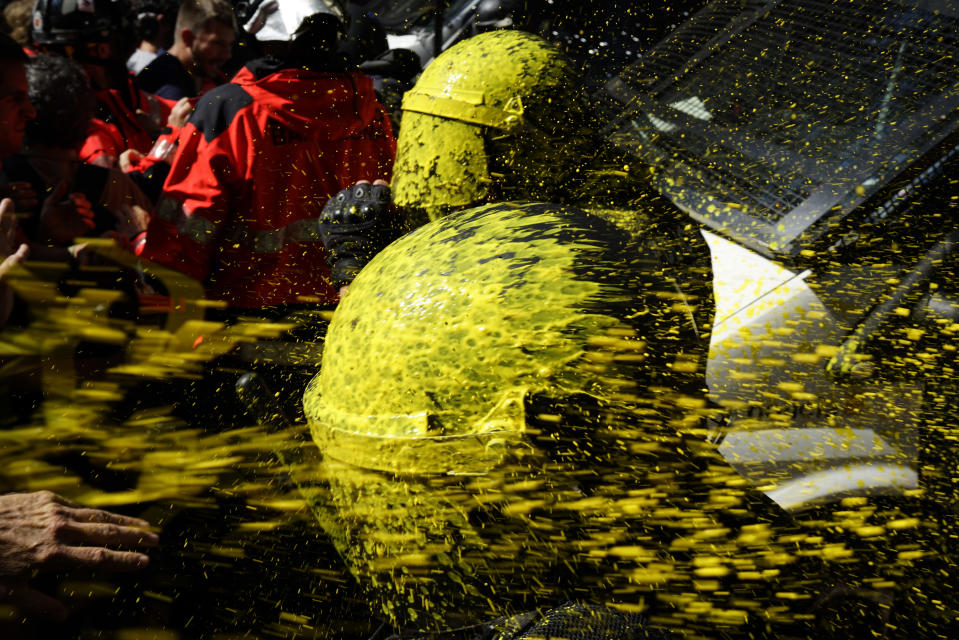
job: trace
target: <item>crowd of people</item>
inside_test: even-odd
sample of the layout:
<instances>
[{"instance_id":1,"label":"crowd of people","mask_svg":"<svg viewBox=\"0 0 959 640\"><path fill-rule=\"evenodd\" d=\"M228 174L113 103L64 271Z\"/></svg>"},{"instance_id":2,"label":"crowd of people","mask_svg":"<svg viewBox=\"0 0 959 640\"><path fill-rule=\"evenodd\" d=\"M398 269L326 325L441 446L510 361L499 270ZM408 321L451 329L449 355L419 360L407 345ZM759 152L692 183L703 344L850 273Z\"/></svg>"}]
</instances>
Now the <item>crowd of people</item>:
<instances>
[{"instance_id":1,"label":"crowd of people","mask_svg":"<svg viewBox=\"0 0 959 640\"><path fill-rule=\"evenodd\" d=\"M736 475L698 432L715 411L705 400L703 378L713 311L710 254L696 226L646 184L644 172L603 143L577 71L554 45L522 31L487 32L457 45L432 62L398 103L390 95L419 72L407 56L390 53L377 22L329 0L229 2L222 0L76 2L16 0L3 12L11 29L0 41L0 254L0 323L28 327L37 313L7 278L32 260L75 268L101 259L104 238L134 266L117 287L135 309L173 295L149 265L184 275L201 286L206 319L187 347L198 353L220 327L283 318L304 310L335 311L302 408L323 463L307 481L295 463L283 481L299 488L372 612L399 635L449 634L450 638L667 637L677 631L699 637L799 637L885 625L886 592L838 576L821 549L848 551L825 530L805 530ZM51 492L0 495L0 598L23 614L66 615L66 609L31 585L36 573L69 569L136 570L149 564L147 550L162 542L145 519L79 506ZM233 393L222 372L198 372L185 395ZM269 425L285 412L272 388L243 411ZM839 601L861 612L854 628L816 624ZM219 403L197 420L230 421ZM295 322L283 339L297 352Z\"/></svg>"},{"instance_id":2,"label":"crowd of people","mask_svg":"<svg viewBox=\"0 0 959 640\"><path fill-rule=\"evenodd\" d=\"M369 42L352 43L347 55L338 35L348 18L337 3L257 2L240 12L224 0L154 3L91 2L75 4L42 1L10 4L4 8L10 35L0 36L0 126L2 257L2 323L8 330L31 325L38 312L8 282L11 270L29 260L61 264L67 271L97 261L88 239L105 238L132 256L174 267L204 284L208 297L225 299L233 309L256 309L304 300L330 308L337 303L315 221L330 195L359 181L389 179L396 144L388 114L379 103L371 79L357 70L358 56L377 57ZM0 495L0 584L3 600L29 618L66 616L63 604L29 586L35 573L89 568L109 571L143 569L149 561L140 551L157 544L146 520L78 506L48 491ZM140 304L155 290L139 276L127 294ZM233 47L242 32L244 48ZM385 37L373 44L386 50Z\"/></svg>"},{"instance_id":3,"label":"crowd of people","mask_svg":"<svg viewBox=\"0 0 959 640\"><path fill-rule=\"evenodd\" d=\"M333 15L319 3L294 9L269 3L244 8L242 31L259 52L227 82L223 67L230 60L239 23L232 6L221 0L203 0L179 5L169 46L159 26L171 13L138 6L131 18L157 26L130 56L117 3L96 3L90 12L55 2L37 4L30 43L7 42L9 66L25 65L27 86L8 80L5 86L26 91L5 121L9 147L4 158L5 195L15 201L22 242L44 255L76 259L83 249L73 244L75 238L109 234L146 259L169 265L208 285L210 296L244 308L268 307L309 295L333 305L337 297L324 280L319 236L303 222L316 218L329 195L360 180L389 179L394 149L392 127L369 78L356 70L357 61L336 49L341 15ZM124 61L133 66L155 54L134 77ZM227 236L234 255L220 255Z\"/></svg>"}]
</instances>

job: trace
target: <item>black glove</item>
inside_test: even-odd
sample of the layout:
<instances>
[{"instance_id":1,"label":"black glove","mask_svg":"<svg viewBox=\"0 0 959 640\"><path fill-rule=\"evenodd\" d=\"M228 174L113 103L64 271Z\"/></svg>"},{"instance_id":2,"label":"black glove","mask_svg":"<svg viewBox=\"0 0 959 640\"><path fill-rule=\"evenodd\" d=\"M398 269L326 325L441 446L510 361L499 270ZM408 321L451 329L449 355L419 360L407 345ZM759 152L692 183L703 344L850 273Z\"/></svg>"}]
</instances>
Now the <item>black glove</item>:
<instances>
[{"instance_id":1,"label":"black glove","mask_svg":"<svg viewBox=\"0 0 959 640\"><path fill-rule=\"evenodd\" d=\"M389 186L383 185L359 184L340 191L329 200L320 215L318 225L321 238L328 252L327 264L330 268L334 287L339 288L352 282L356 275L373 257L399 235L398 227L389 212L391 194Z\"/></svg>"}]
</instances>

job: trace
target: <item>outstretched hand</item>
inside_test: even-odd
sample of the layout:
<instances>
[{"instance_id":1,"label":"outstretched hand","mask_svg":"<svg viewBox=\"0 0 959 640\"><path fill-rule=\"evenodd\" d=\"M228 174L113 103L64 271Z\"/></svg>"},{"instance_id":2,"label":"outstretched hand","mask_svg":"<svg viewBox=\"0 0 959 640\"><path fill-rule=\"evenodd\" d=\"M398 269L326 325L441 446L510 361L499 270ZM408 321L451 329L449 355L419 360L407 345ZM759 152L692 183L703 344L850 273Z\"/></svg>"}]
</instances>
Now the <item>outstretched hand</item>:
<instances>
[{"instance_id":1,"label":"outstretched hand","mask_svg":"<svg viewBox=\"0 0 959 640\"><path fill-rule=\"evenodd\" d=\"M129 571L146 567L149 561L147 556L135 550L156 546L159 537L145 529L150 525L146 521L101 510L81 507L49 491L0 495L0 597L20 607L27 613L51 615L61 618L66 615L66 608L56 600L29 587L28 581L34 571L45 572L78 568L97 569L111 571Z\"/></svg>"}]
</instances>

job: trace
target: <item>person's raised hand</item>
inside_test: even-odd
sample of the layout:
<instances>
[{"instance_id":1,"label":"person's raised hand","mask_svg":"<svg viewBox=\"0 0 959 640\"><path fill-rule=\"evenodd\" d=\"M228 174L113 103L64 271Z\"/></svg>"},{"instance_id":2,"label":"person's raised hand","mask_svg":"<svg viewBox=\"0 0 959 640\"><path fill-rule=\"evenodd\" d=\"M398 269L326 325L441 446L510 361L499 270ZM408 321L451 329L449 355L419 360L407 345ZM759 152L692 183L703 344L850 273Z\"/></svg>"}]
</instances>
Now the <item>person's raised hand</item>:
<instances>
[{"instance_id":1,"label":"person's raised hand","mask_svg":"<svg viewBox=\"0 0 959 640\"><path fill-rule=\"evenodd\" d=\"M145 157L144 154L133 148L125 150L121 153L118 159L118 165L120 170L125 173L129 172Z\"/></svg>"},{"instance_id":2,"label":"person's raised hand","mask_svg":"<svg viewBox=\"0 0 959 640\"><path fill-rule=\"evenodd\" d=\"M2 281L8 272L15 266L26 260L29 255L29 248L27 244L20 244L16 250L2 258L0 262L0 281Z\"/></svg>"},{"instance_id":3,"label":"person's raised hand","mask_svg":"<svg viewBox=\"0 0 959 640\"><path fill-rule=\"evenodd\" d=\"M188 98L185 97L178 100L172 108L167 120L168 125L174 128L182 128L187 122L194 109L194 103Z\"/></svg>"},{"instance_id":4,"label":"person's raised hand","mask_svg":"<svg viewBox=\"0 0 959 640\"><path fill-rule=\"evenodd\" d=\"M0 327L4 326L11 315L14 304L13 290L4 282L7 273L17 265L27 258L29 251L27 244L17 244L16 240L17 226L17 220L13 211L14 203L11 199L5 198L0 201Z\"/></svg>"},{"instance_id":5,"label":"person's raised hand","mask_svg":"<svg viewBox=\"0 0 959 640\"><path fill-rule=\"evenodd\" d=\"M23 261L28 255L29 250L27 244L20 244L16 243L17 220L13 211L15 202L8 198L4 198L0 203L0 281L2 281L6 273L16 265Z\"/></svg>"}]
</instances>

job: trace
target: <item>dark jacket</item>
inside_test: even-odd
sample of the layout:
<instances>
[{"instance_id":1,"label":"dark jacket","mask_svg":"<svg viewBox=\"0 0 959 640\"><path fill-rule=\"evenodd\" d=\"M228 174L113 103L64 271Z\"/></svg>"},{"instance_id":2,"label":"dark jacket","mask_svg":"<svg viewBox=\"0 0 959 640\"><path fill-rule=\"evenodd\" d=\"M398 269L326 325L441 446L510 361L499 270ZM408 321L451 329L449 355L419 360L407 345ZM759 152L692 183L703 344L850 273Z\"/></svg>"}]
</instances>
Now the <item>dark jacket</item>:
<instances>
[{"instance_id":1,"label":"dark jacket","mask_svg":"<svg viewBox=\"0 0 959 640\"><path fill-rule=\"evenodd\" d=\"M146 91L170 100L177 100L183 97L194 97L198 94L195 80L183 65L179 59L169 53L164 53L156 58L137 74L137 80L141 88Z\"/></svg>"}]
</instances>

